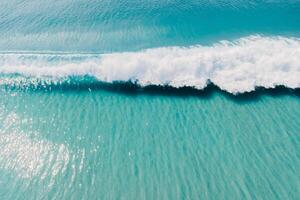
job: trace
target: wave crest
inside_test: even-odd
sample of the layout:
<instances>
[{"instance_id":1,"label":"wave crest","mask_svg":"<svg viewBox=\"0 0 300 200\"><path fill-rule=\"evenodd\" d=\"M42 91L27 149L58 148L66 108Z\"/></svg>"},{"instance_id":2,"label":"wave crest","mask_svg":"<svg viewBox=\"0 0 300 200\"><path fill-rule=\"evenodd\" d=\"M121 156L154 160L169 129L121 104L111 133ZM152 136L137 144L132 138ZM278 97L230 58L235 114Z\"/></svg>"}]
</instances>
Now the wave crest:
<instances>
[{"instance_id":1,"label":"wave crest","mask_svg":"<svg viewBox=\"0 0 300 200\"><path fill-rule=\"evenodd\" d=\"M300 40L296 38L251 36L232 41L221 41L211 46L171 47L166 47L149 49L137 52L128 52L105 54L44 54L22 53L2 53L0 56L0 73L2 77L12 74L16 74L33 78L32 80L41 79L45 79L47 84L73 76L90 76L100 81L106 82L125 81L132 81L136 82L142 86L153 85L167 85L175 87L193 87L199 89L203 89L211 82L223 90L233 93L240 93L252 91L257 87L272 88L281 85L286 87L295 89L300 87ZM19 80L1 78L0 84L15 84Z\"/></svg>"}]
</instances>

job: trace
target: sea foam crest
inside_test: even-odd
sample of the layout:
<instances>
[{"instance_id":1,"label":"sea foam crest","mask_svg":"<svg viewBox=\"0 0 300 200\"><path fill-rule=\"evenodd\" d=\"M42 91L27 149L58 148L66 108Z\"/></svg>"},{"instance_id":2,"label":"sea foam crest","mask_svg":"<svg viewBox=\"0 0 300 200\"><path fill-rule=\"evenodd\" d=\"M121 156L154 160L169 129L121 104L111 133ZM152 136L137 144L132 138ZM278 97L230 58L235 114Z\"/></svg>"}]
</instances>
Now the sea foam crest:
<instances>
[{"instance_id":1,"label":"sea foam crest","mask_svg":"<svg viewBox=\"0 0 300 200\"><path fill-rule=\"evenodd\" d=\"M240 93L255 90L255 87L260 87L271 88L280 85L290 88L300 88L300 40L296 38L276 37L250 36L233 41L221 41L210 46L172 47L166 47L149 49L136 52L128 52L94 55L96 54L44 54L2 53L0 56L0 75L17 74L28 77L54 79L65 78L71 76L91 76L101 81L107 82L122 81L135 81L142 86L151 85L169 85L175 87L191 86L200 89L205 88L210 81L222 89L232 93Z\"/></svg>"}]
</instances>

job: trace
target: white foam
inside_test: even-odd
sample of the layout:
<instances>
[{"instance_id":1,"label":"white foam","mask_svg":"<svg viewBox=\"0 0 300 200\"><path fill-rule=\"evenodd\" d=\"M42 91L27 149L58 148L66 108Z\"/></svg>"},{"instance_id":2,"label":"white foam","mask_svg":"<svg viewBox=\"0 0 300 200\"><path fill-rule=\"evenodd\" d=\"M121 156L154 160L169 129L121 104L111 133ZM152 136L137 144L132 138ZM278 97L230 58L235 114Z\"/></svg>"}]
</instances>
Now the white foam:
<instances>
[{"instance_id":1,"label":"white foam","mask_svg":"<svg viewBox=\"0 0 300 200\"><path fill-rule=\"evenodd\" d=\"M100 81L108 82L133 80L143 86L152 84L157 85L168 85L176 87L190 86L195 88L202 89L206 87L209 81L213 83L222 89L232 93L239 93L251 91L258 87L272 88L276 86L281 85L291 88L300 88L300 40L296 38L276 37L250 36L232 42L226 41L221 41L211 46L171 47L156 48L135 52L126 52L97 55L73 54L69 55L37 54L0 54L0 74L7 74L17 73L26 76L43 78L44 77L56 79L72 76L82 76L87 75L95 77Z\"/></svg>"}]
</instances>

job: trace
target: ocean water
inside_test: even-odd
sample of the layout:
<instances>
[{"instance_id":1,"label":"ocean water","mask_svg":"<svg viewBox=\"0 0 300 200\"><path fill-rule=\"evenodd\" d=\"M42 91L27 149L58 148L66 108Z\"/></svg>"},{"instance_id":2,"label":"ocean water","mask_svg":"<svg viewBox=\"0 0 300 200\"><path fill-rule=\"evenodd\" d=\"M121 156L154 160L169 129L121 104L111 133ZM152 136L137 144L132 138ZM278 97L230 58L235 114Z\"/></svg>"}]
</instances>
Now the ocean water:
<instances>
[{"instance_id":1,"label":"ocean water","mask_svg":"<svg viewBox=\"0 0 300 200\"><path fill-rule=\"evenodd\" d=\"M128 1L120 0L59 0L0 0L0 199L299 199L300 195L300 22L300 0L207 0L197 1L159 0Z\"/></svg>"}]
</instances>

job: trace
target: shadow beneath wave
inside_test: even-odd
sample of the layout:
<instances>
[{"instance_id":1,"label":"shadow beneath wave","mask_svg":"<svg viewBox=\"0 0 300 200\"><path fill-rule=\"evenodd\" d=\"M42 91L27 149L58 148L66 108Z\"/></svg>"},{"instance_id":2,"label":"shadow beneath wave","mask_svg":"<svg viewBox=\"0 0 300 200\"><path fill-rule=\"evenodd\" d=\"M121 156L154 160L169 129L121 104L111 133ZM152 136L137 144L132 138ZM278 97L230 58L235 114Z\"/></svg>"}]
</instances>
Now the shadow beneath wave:
<instances>
[{"instance_id":1,"label":"shadow beneath wave","mask_svg":"<svg viewBox=\"0 0 300 200\"><path fill-rule=\"evenodd\" d=\"M190 87L185 87L177 88L170 86L163 86L151 85L143 87L133 82L120 82L108 83L96 81L76 81L72 82L61 82L63 83L44 85L46 84L34 85L27 85L26 87L14 86L6 86L6 89L20 90L22 91L47 92L70 92L74 93L83 92L89 92L91 93L99 91L104 91L133 97L142 95L161 96L179 97L181 98L196 97L204 99L208 99L217 94L221 94L234 101L238 103L253 101L257 101L263 96L281 97L282 96L292 96L300 98L300 88L296 89L292 89L281 86L277 86L276 88L268 89L262 87L258 87L255 91L245 93L237 94L232 94L228 92L222 90L217 86L211 83L205 88L201 90Z\"/></svg>"}]
</instances>

